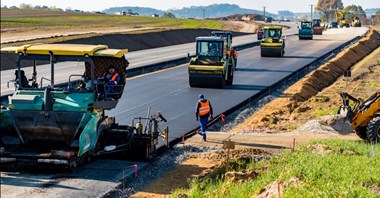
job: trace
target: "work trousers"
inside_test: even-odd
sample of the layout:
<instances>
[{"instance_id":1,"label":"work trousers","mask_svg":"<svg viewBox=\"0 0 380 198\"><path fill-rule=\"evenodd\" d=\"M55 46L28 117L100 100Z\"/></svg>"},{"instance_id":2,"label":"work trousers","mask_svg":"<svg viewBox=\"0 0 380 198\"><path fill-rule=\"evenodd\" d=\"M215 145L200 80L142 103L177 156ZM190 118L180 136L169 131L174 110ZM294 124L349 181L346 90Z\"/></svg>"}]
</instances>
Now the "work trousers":
<instances>
[{"instance_id":1,"label":"work trousers","mask_svg":"<svg viewBox=\"0 0 380 198\"><path fill-rule=\"evenodd\" d=\"M202 136L203 140L206 141L206 133L207 127L208 117L202 118L201 116L199 120L200 124L200 129Z\"/></svg>"}]
</instances>

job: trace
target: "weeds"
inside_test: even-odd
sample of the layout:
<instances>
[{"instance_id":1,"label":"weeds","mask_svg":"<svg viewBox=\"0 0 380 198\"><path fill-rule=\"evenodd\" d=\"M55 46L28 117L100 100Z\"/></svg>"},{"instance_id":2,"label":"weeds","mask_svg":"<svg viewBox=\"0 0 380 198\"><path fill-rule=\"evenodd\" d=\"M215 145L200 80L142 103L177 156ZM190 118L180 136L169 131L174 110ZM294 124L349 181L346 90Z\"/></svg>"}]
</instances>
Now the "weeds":
<instances>
[{"instance_id":1,"label":"weeds","mask_svg":"<svg viewBox=\"0 0 380 198\"><path fill-rule=\"evenodd\" d=\"M371 146L362 142L354 141L330 140L325 140L311 143L300 147L293 153L289 151L285 151L281 156L268 160L255 163L251 162L243 166L248 170L266 169L260 173L256 179L251 179L240 182L232 182L221 177L214 179L201 179L191 180L189 189L178 189L173 193L173 197L250 197L259 194L267 189L265 187L274 182L279 181L285 185L282 192L283 197L377 197L380 195L377 190L380 185L380 145L375 145L375 157L371 156ZM296 183L290 182L291 178L297 178ZM235 168L241 168L241 165Z\"/></svg>"}]
</instances>

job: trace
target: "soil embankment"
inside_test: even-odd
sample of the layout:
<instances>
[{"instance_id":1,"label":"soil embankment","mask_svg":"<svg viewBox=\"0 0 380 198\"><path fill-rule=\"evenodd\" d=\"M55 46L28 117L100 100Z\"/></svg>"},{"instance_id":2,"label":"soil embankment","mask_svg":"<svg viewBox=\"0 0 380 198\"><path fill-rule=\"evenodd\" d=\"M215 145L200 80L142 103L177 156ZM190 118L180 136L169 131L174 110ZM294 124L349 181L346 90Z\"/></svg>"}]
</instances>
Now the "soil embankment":
<instances>
[{"instance_id":1,"label":"soil embankment","mask_svg":"<svg viewBox=\"0 0 380 198\"><path fill-rule=\"evenodd\" d=\"M109 34L92 36L87 38L74 39L70 40L66 40L58 43L83 44L94 44L96 45L101 44L106 45L110 48L123 49L127 48L130 52L140 50L155 48L181 44L194 42L197 36L208 36L214 30L206 29L181 29L179 30L172 30L157 32L153 32L134 34ZM15 68L15 64L17 59L17 54L1 54L1 70L5 70ZM234 36L238 36L247 34L248 33L234 32L233 33ZM16 46L21 44L15 44Z\"/></svg>"},{"instance_id":2,"label":"soil embankment","mask_svg":"<svg viewBox=\"0 0 380 198\"><path fill-rule=\"evenodd\" d=\"M373 78L369 80L369 84L358 84L356 90L348 90L355 85L344 82L328 94L320 95L316 95L321 91L335 82L343 73L376 49L380 46L380 33L371 29L366 36L356 43L344 50L335 57L318 68L290 87L284 92L283 96L274 100L256 112L249 118L231 131L253 131L265 129L279 131L296 129L299 125L311 119L320 117L332 113L336 113L340 100L339 93L345 91L356 95L366 88L374 87L376 89L379 82L378 76L372 74ZM361 75L364 71L354 71L352 79L355 79L355 75ZM378 57L378 53L372 62L376 63ZM334 105L330 105L333 99L335 101ZM365 98L369 96L362 96ZM371 92L371 90L366 91Z\"/></svg>"}]
</instances>

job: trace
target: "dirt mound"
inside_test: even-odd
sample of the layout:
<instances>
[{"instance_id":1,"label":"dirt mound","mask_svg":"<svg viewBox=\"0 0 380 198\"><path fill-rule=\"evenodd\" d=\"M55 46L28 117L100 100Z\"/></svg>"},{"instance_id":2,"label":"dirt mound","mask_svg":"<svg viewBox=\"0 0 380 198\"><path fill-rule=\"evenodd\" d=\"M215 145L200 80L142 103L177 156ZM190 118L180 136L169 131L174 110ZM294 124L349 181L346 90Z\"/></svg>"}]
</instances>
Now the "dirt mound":
<instances>
[{"instance_id":1,"label":"dirt mound","mask_svg":"<svg viewBox=\"0 0 380 198\"><path fill-rule=\"evenodd\" d=\"M230 153L230 158L233 159L241 159L242 157L251 156L258 156L256 155L263 156L267 156L271 154L261 149L249 148L245 148L247 149L241 149L231 150ZM226 159L227 153L227 151L225 150L221 150L219 151L215 151L217 152L198 154L189 156L189 158L207 159L212 160L222 160Z\"/></svg>"},{"instance_id":2,"label":"dirt mound","mask_svg":"<svg viewBox=\"0 0 380 198\"><path fill-rule=\"evenodd\" d=\"M380 34L372 29L371 29L365 37L340 53L337 56L321 66L287 89L283 95L287 97L278 98L269 103L244 122L233 129L232 131L240 131L251 130L259 128L273 128L281 130L289 130L289 128L285 128L279 123L285 123L297 119L300 117L305 116L300 113L308 111L313 107L301 103L305 101L312 101L315 103L325 103L330 100L335 100L337 96L336 95L325 97L314 97L322 90L335 82L344 72L373 51L380 46ZM312 117L305 117L304 120L308 120ZM319 109L319 111L324 111L324 109ZM344 85L339 85L343 87Z\"/></svg>"},{"instance_id":3,"label":"dirt mound","mask_svg":"<svg viewBox=\"0 0 380 198\"><path fill-rule=\"evenodd\" d=\"M231 21L229 20L238 21L264 21L265 17L263 15L255 14L234 14L236 15L231 15L226 17L216 18L214 19L218 20Z\"/></svg>"},{"instance_id":4,"label":"dirt mound","mask_svg":"<svg viewBox=\"0 0 380 198\"><path fill-rule=\"evenodd\" d=\"M263 189L261 191L259 195L258 196L254 196L252 197L259 198L272 198L281 197L283 190L293 185L300 185L301 182L300 178L296 177L291 177L290 179L282 183L281 182L277 180L269 184Z\"/></svg>"},{"instance_id":5,"label":"dirt mound","mask_svg":"<svg viewBox=\"0 0 380 198\"><path fill-rule=\"evenodd\" d=\"M246 172L229 172L225 173L225 178L233 182L241 182L250 179L256 179L259 173L257 171L253 170Z\"/></svg>"},{"instance_id":6,"label":"dirt mound","mask_svg":"<svg viewBox=\"0 0 380 198\"><path fill-rule=\"evenodd\" d=\"M109 34L80 39L68 40L59 43L82 44L102 44L107 45L111 48L115 48L120 49L128 48L129 51L134 51L153 48L162 47L181 44L194 42L197 36L206 36L210 35L213 30L207 29L182 29L178 30L172 30L156 32L152 32L139 34ZM234 32L233 31L233 35L236 36L244 35L244 33Z\"/></svg>"},{"instance_id":7,"label":"dirt mound","mask_svg":"<svg viewBox=\"0 0 380 198\"><path fill-rule=\"evenodd\" d=\"M339 54L334 58L323 65L319 68L308 75L293 86L290 87L287 92L289 94L293 94L291 100L298 101L303 101L307 100L318 93L319 91L335 82L337 78L343 74L343 72L347 70L356 63L374 50L380 46L380 34L372 29L371 29L369 33L363 38L361 40Z\"/></svg>"},{"instance_id":8,"label":"dirt mound","mask_svg":"<svg viewBox=\"0 0 380 198\"><path fill-rule=\"evenodd\" d=\"M314 119L307 122L299 127L294 131L299 132L306 132L323 133L330 132L334 133L338 133L342 135L347 135L353 132L351 126L351 125L348 120L344 117L340 115L328 115L326 116L325 116L320 119Z\"/></svg>"}]
</instances>

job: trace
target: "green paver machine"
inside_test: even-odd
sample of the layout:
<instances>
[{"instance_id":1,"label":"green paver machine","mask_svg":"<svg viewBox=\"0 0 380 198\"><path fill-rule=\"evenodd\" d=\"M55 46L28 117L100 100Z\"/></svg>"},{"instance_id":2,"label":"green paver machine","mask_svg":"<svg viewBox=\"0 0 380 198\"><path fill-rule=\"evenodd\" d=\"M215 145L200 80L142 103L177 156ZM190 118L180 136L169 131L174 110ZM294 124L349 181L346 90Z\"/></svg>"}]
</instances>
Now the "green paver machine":
<instances>
[{"instance_id":1,"label":"green paver machine","mask_svg":"<svg viewBox=\"0 0 380 198\"><path fill-rule=\"evenodd\" d=\"M1 109L0 115L1 119L0 150L0 165L5 168L13 166L20 167L26 166L31 167L45 167L57 166L71 169L97 155L119 152L123 155L146 160L151 158L155 153L159 135L167 139L168 129L161 132L157 129L157 122L164 120L161 114L157 116L149 118L149 123L155 126L154 130L144 133L138 127L121 125L115 122L115 118L106 116L104 111L115 108L123 93L126 80L126 69L129 64L124 55L128 50L109 49L104 45L52 44L36 44L17 47L2 48L0 53L18 53L18 58L15 82L16 90L13 95L9 97L9 107ZM83 63L84 73L67 76L67 85L61 86L54 84L58 67L63 67L55 63L73 61ZM110 65L114 66L116 71L121 77L118 85L106 85L96 78L100 76L107 70ZM39 86L37 80L37 72L40 67L35 65L35 61L50 61L50 76L42 76ZM34 62L33 70L32 85L30 86L21 65L27 61ZM104 93L104 89L108 87L115 90L111 93ZM49 85L44 87L41 82L48 81ZM106 97L99 97L100 94L106 94ZM81 80L72 80L76 77Z\"/></svg>"}]
</instances>

